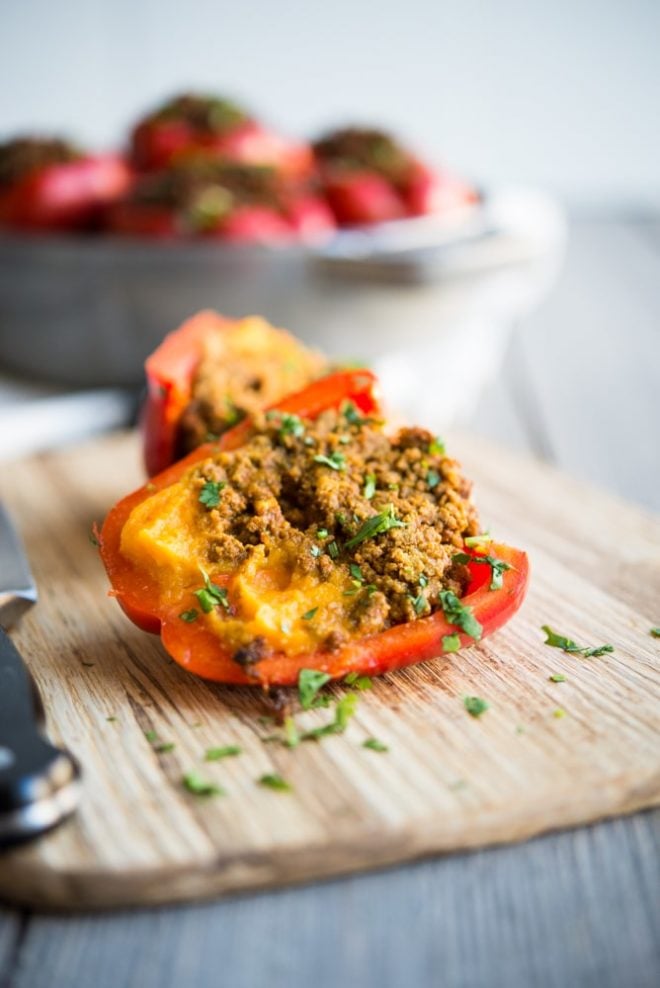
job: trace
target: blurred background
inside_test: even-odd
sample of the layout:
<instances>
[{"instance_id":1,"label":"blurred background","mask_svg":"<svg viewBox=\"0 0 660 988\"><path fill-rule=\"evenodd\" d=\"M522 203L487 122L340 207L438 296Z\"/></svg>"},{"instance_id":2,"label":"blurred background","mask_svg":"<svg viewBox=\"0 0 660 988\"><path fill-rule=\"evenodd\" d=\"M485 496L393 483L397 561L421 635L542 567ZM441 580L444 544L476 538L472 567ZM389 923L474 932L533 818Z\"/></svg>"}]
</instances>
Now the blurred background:
<instances>
[{"instance_id":1,"label":"blurred background","mask_svg":"<svg viewBox=\"0 0 660 988\"><path fill-rule=\"evenodd\" d=\"M360 298L354 283L338 284L304 311L316 313L314 332L293 310L289 326L330 352L347 348L377 364L397 405L444 428L458 424L550 461L645 504L658 506L656 441L649 423L659 420L657 362L660 315L660 129L657 124L660 101L660 5L652 0L527 3L335 0L327 5L285 0L238 5L196 0L185 5L167 0L72 0L59 4L32 0L2 8L0 139L27 132L64 134L84 145L101 149L117 148L137 118L180 91L207 91L235 98L283 133L310 138L338 124L359 123L389 128L432 162L445 164L483 190L502 209L486 218L485 227L514 225L535 263L524 266L525 257L473 256L471 247L445 264L433 288L368 288ZM2 366L0 429L8 437L7 422L24 422L24 437L5 444L5 457L34 448L34 427L44 418L34 399L71 398L69 391ZM124 421L127 405L106 387L101 425ZM163 334L176 326L182 314L169 301L157 312ZM310 287L281 276L289 304ZM61 279L58 253L39 262ZM191 296L207 305L191 276ZM77 406L68 406L69 421L81 421ZM14 267L5 264L6 281L16 282ZM264 316L283 319L276 303ZM133 255L129 266L144 280ZM71 321L86 322L80 309Z\"/></svg>"}]
</instances>

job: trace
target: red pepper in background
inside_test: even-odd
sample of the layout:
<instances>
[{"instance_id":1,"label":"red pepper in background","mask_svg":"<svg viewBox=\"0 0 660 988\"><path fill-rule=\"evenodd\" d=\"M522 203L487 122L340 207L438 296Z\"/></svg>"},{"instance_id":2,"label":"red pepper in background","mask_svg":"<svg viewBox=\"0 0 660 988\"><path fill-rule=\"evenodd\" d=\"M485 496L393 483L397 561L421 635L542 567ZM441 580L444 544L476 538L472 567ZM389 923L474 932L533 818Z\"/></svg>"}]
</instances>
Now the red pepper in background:
<instances>
[{"instance_id":1,"label":"red pepper in background","mask_svg":"<svg viewBox=\"0 0 660 988\"><path fill-rule=\"evenodd\" d=\"M125 194L132 182L132 173L125 161L115 154L87 155L78 152L63 141L30 139L13 140L0 148L0 225L19 230L38 230L49 231L83 229L94 225L100 218L105 207Z\"/></svg>"},{"instance_id":2,"label":"red pepper in background","mask_svg":"<svg viewBox=\"0 0 660 988\"><path fill-rule=\"evenodd\" d=\"M253 664L248 672L234 660L232 650L200 623L181 621L180 606L169 603L152 577L121 554L121 533L133 509L153 493L175 483L194 464L220 450L236 449L249 438L251 425L248 419L226 433L217 444L203 445L118 503L107 515L100 536L100 550L115 596L128 617L143 630L160 634L167 652L188 671L219 682L270 685L294 685L302 668L313 668L340 679L352 672L375 675L438 656L444 651L456 651L456 635L461 646L472 644L473 639L447 620L442 612L389 628L382 632L353 640L334 651L318 651L311 654L291 655L276 653ZM488 551L510 567L503 572L500 589L490 590L490 568L484 564L469 563L471 581L460 604L469 607L482 628L482 638L500 628L520 607L527 587L528 565L526 553L508 546L491 544ZM350 371L332 375L277 403L279 410L312 419L326 409L339 407L348 399L364 414L378 413L375 378L369 371ZM451 636L451 648L442 639ZM478 554L468 549L467 553L478 558Z\"/></svg>"}]
</instances>

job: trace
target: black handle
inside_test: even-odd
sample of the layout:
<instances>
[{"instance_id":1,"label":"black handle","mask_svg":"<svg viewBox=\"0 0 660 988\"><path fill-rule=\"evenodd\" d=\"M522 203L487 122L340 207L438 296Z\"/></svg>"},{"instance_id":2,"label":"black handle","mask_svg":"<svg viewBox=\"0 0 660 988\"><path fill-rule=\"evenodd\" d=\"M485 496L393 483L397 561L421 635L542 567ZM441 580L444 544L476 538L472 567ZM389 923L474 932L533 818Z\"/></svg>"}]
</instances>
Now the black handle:
<instances>
[{"instance_id":1,"label":"black handle","mask_svg":"<svg viewBox=\"0 0 660 988\"><path fill-rule=\"evenodd\" d=\"M17 650L4 630L0 627L0 848L31 838L55 826L76 808L79 792L79 767L70 754L52 745L39 730L40 704L35 705L35 687Z\"/></svg>"}]
</instances>

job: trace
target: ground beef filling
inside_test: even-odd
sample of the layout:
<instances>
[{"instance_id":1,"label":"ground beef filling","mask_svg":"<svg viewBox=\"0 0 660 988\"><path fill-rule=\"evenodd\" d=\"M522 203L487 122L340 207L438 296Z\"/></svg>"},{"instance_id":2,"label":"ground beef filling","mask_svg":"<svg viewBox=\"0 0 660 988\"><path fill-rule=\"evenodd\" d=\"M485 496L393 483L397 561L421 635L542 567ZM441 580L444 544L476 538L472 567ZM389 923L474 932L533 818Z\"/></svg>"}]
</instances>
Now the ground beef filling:
<instances>
[{"instance_id":1,"label":"ground beef filling","mask_svg":"<svg viewBox=\"0 0 660 988\"><path fill-rule=\"evenodd\" d=\"M69 143L59 139L18 138L0 145L0 188L9 187L31 173L52 165L69 163L81 157L81 153Z\"/></svg>"},{"instance_id":2,"label":"ground beef filling","mask_svg":"<svg viewBox=\"0 0 660 988\"><path fill-rule=\"evenodd\" d=\"M285 331L273 328L261 320L249 320L211 335L204 341L202 356L193 381L192 398L182 417L179 428L178 451L182 456L210 439L216 438L243 418L275 403L284 395L300 390L313 380L321 376L326 368L325 359L319 354L306 348Z\"/></svg>"},{"instance_id":3,"label":"ground beef filling","mask_svg":"<svg viewBox=\"0 0 660 988\"><path fill-rule=\"evenodd\" d=\"M210 571L232 572L247 563L254 552L274 558L284 551L299 575L326 582L343 574L347 588L336 606L336 617L319 614L313 622L324 629L320 648L335 649L351 637L367 635L439 610L438 592L447 588L462 596L468 583L468 571L451 559L462 548L465 537L478 533L477 514L469 498L470 487L455 461L446 456L432 434L422 429L406 428L389 438L378 423L362 419L350 404L342 412L328 411L312 422L272 411L257 421L255 436L239 450L217 454L197 465L189 481L200 490L210 482L222 485L219 504L209 511L200 505L199 517ZM236 656L244 659L248 643L243 643Z\"/></svg>"}]
</instances>

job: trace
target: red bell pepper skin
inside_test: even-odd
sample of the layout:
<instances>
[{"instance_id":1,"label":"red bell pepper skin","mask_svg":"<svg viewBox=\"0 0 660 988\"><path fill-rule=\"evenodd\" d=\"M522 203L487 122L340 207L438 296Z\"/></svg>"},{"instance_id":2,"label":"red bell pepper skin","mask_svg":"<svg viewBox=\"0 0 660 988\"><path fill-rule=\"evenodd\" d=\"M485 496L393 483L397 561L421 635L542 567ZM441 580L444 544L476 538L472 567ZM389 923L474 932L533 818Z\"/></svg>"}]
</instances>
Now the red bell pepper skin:
<instances>
[{"instance_id":1,"label":"red bell pepper skin","mask_svg":"<svg viewBox=\"0 0 660 988\"><path fill-rule=\"evenodd\" d=\"M131 170L123 159L115 155L103 155L82 157L69 162L49 165L35 170L26 175L0 194L0 224L13 229L52 231L80 229L93 225L108 204L117 200L126 193L132 182Z\"/></svg>"},{"instance_id":2,"label":"red bell pepper skin","mask_svg":"<svg viewBox=\"0 0 660 988\"><path fill-rule=\"evenodd\" d=\"M386 179L374 172L360 171L340 171L327 177L324 186L325 195L339 226L355 226L390 221L406 216L406 206L400 195Z\"/></svg>"},{"instance_id":3,"label":"red bell pepper skin","mask_svg":"<svg viewBox=\"0 0 660 988\"><path fill-rule=\"evenodd\" d=\"M160 634L166 650L183 668L206 679L235 684L294 685L302 668L313 668L327 673L333 678L342 678L351 672L376 675L442 654L444 636L459 634L461 645L471 645L473 640L449 623L441 612L350 642L338 650L296 655L274 654L257 663L248 671L234 661L231 650L200 623L184 623L179 616L180 608L164 605L156 582L121 554L120 545L123 528L132 510L155 490L160 490L177 481L188 468L219 449L235 449L250 436L251 422L245 421L224 435L218 443L202 446L154 478L148 488L142 487L121 501L109 512L100 534L100 552L113 588L111 592L130 619L144 630ZM501 627L518 609L524 597L528 580L528 563L525 553L504 545L490 545L488 551L512 566L503 575L502 588L489 590L490 568L481 564L470 564L471 581L461 603L472 608L475 617L482 625L484 637ZM340 406L343 401L351 400L363 414L379 413L374 376L366 371L352 371L332 375L279 402L277 408L311 419L325 409Z\"/></svg>"},{"instance_id":4,"label":"red bell pepper skin","mask_svg":"<svg viewBox=\"0 0 660 988\"><path fill-rule=\"evenodd\" d=\"M143 440L145 466L149 476L159 473L172 463L175 458L177 433L179 421L192 396L193 377L200 358L202 343L205 337L221 330L233 322L211 311L202 311L188 320L177 330L167 335L162 343L146 360L147 397L144 405L140 423Z\"/></svg>"}]
</instances>

